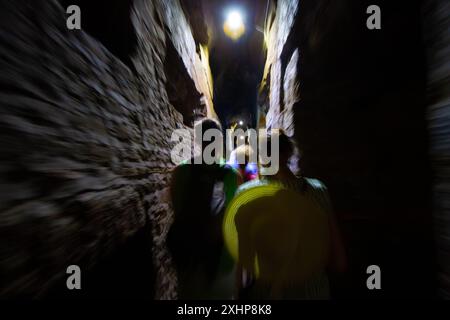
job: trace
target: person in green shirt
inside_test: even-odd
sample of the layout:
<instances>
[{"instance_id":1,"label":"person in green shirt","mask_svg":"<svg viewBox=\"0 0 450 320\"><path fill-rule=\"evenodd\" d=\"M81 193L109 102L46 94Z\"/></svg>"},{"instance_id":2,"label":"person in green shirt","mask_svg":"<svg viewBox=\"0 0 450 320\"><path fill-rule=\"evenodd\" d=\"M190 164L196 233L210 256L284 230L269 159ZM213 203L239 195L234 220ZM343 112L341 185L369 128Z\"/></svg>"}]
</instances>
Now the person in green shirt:
<instances>
[{"instance_id":1,"label":"person in green shirt","mask_svg":"<svg viewBox=\"0 0 450 320\"><path fill-rule=\"evenodd\" d=\"M174 215L174 221L169 231L167 242L173 257L178 277L178 298L184 300L232 299L234 286L234 263L224 247L222 228L223 216L226 207L233 197L241 181L240 174L222 161L209 165L191 158L191 161L180 165L173 171L170 193ZM220 124L212 119L204 119L195 125L201 127L202 136L209 129L221 130ZM202 151L207 146L203 142Z\"/></svg>"}]
</instances>

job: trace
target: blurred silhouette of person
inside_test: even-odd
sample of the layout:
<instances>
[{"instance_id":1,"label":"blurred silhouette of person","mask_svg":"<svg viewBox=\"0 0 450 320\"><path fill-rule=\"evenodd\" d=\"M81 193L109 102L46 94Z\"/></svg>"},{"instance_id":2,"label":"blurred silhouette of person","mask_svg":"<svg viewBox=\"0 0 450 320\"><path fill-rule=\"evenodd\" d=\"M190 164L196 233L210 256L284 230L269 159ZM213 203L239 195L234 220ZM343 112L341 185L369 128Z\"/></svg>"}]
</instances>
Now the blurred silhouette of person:
<instances>
[{"instance_id":1,"label":"blurred silhouette of person","mask_svg":"<svg viewBox=\"0 0 450 320\"><path fill-rule=\"evenodd\" d=\"M230 158L230 165L237 170L238 170L243 179L244 183L258 178L258 167L257 163L251 162L252 157L254 150L247 144L238 147L231 153Z\"/></svg>"},{"instance_id":2,"label":"blurred silhouette of person","mask_svg":"<svg viewBox=\"0 0 450 320\"><path fill-rule=\"evenodd\" d=\"M239 189L237 198L241 189L246 190L246 202L240 205L234 218L238 236L239 267L237 272L244 275L240 284L243 299L330 299L327 271L342 272L346 269L346 255L336 221L334 217L326 187L318 180L295 175L289 168L289 160L293 154L295 146L291 140L284 132L279 131L279 170L275 175L245 184ZM270 150L272 137L268 136L267 144Z\"/></svg>"},{"instance_id":3,"label":"blurred silhouette of person","mask_svg":"<svg viewBox=\"0 0 450 320\"><path fill-rule=\"evenodd\" d=\"M174 171L171 182L170 193L174 215L174 221L168 233L167 243L173 257L178 277L178 298L187 300L198 299L231 299L234 288L234 263L224 248L223 242L222 225L223 216L226 206L233 196L241 180L238 173L221 159L219 164L207 165L202 160L200 165L193 157L190 162L179 165ZM210 129L222 131L219 123L212 119L204 119L195 124L196 132L202 133L202 155L207 145L203 138L205 132ZM202 127L198 131L198 126Z\"/></svg>"}]
</instances>

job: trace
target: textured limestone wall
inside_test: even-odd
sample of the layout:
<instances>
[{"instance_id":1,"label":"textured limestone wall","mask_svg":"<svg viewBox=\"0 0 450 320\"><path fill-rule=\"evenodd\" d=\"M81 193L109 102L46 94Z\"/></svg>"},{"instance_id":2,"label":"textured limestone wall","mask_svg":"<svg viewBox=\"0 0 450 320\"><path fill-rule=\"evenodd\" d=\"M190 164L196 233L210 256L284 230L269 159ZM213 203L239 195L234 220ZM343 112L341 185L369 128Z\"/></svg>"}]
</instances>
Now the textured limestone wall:
<instances>
[{"instance_id":1,"label":"textured limestone wall","mask_svg":"<svg viewBox=\"0 0 450 320\"><path fill-rule=\"evenodd\" d=\"M293 104L298 101L300 96L297 69L299 58L299 51L284 53L285 46L294 24L298 9L299 1L287 1L283 0L270 5L275 14L274 19L271 24L268 20L265 33L268 45L266 63L263 82L268 87L263 89L269 92L267 99L269 106L266 116L266 126L270 128L283 128L289 136L294 134L293 115Z\"/></svg>"},{"instance_id":2,"label":"textured limestone wall","mask_svg":"<svg viewBox=\"0 0 450 320\"><path fill-rule=\"evenodd\" d=\"M435 216L435 229L438 248L438 255L440 294L443 298L450 299L450 199L450 124L450 21L449 17L450 5L447 1L432 1L425 2L424 9L424 30L427 47L428 66L429 70L428 77L429 103L429 122L431 134L431 153L434 171L434 194Z\"/></svg>"},{"instance_id":3,"label":"textured limestone wall","mask_svg":"<svg viewBox=\"0 0 450 320\"><path fill-rule=\"evenodd\" d=\"M66 27L66 13L56 0L12 1L0 1L0 253L0 297L29 296L43 296L57 284L65 281L67 265L78 264L87 273L145 226L152 230L152 244L145 248L152 257L156 270L156 289L151 282L144 285L159 298L173 298L175 282L164 240L171 217L166 195L172 164L170 160L171 134L174 129L184 127L182 115L170 104L166 88L165 64L166 44L169 40L174 44L198 92L191 92L195 96L203 93L210 100L210 85L185 18L178 1L135 0L132 7L132 21L137 39L137 47L131 59L135 70L131 70L104 47L99 41L83 31L69 31ZM127 275L117 274L118 279Z\"/></svg>"},{"instance_id":4,"label":"textured limestone wall","mask_svg":"<svg viewBox=\"0 0 450 320\"><path fill-rule=\"evenodd\" d=\"M195 82L198 91L203 94L208 117L215 117L215 114L212 101L212 93L213 91L211 79L211 73L209 67L209 61L207 49L194 41L193 33L188 20L185 16L184 12L178 0L170 0L166 1L161 1L162 6L162 10L167 27L170 31L170 36L184 63L190 76Z\"/></svg>"}]
</instances>

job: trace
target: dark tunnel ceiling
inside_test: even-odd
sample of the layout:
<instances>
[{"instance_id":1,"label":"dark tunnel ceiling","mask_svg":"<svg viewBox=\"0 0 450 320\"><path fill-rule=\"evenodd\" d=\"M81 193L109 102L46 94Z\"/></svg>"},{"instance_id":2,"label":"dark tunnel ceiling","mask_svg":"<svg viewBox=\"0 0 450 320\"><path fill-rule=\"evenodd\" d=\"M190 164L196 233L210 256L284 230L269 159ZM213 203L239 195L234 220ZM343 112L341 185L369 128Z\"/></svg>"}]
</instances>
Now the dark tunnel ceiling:
<instances>
[{"instance_id":1,"label":"dark tunnel ceiling","mask_svg":"<svg viewBox=\"0 0 450 320\"><path fill-rule=\"evenodd\" d=\"M210 52L210 61L214 82L214 101L215 109L223 124L229 126L230 122L241 119L255 127L256 123L258 86L261 80L265 62L264 41L263 33L256 29L263 30L269 0L242 0L238 1L222 0L186 0L182 2L189 17L197 41L209 44ZM233 41L224 34L223 27L227 10L237 8L244 14L246 29L244 36L237 41Z\"/></svg>"}]
</instances>

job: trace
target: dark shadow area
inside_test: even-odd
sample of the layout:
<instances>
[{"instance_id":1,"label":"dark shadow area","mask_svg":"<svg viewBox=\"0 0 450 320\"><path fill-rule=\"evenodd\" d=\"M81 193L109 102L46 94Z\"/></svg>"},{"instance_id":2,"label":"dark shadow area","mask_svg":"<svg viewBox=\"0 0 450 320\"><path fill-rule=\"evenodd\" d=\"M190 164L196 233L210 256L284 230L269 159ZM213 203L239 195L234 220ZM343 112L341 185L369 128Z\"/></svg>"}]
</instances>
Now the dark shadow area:
<instances>
[{"instance_id":1,"label":"dark shadow area","mask_svg":"<svg viewBox=\"0 0 450 320\"><path fill-rule=\"evenodd\" d=\"M70 5L77 5L81 8L82 29L98 40L112 53L131 69L134 72L135 68L131 58L135 52L137 45L137 39L131 19L131 13L133 0L59 0L65 11Z\"/></svg>"},{"instance_id":2,"label":"dark shadow area","mask_svg":"<svg viewBox=\"0 0 450 320\"><path fill-rule=\"evenodd\" d=\"M153 262L152 253L152 246L151 229L149 225L140 230L113 252L96 262L95 267L90 270L81 264L79 265L81 269L81 290L68 290L66 286L66 279L57 284L52 291L44 298L56 299L154 299L155 293L155 283L156 273Z\"/></svg>"},{"instance_id":3,"label":"dark shadow area","mask_svg":"<svg viewBox=\"0 0 450 320\"><path fill-rule=\"evenodd\" d=\"M305 175L320 178L328 187L348 246L351 268L346 279L334 282L336 297L431 298L435 293L435 250L432 225L431 186L431 174L426 113L426 62L421 27L421 1L398 2L381 1L383 28L372 32L365 27L367 15L363 15L370 1L334 3L305 1L300 3L300 11L291 46L300 48L301 101L295 105L295 117L296 137L303 152L300 166ZM364 283L366 267L377 263L383 271L383 290L376 292L367 291Z\"/></svg>"}]
</instances>

